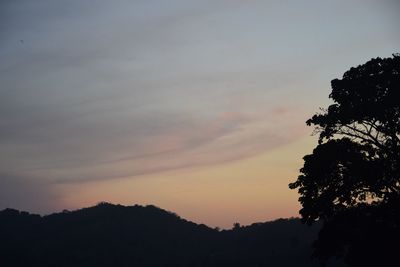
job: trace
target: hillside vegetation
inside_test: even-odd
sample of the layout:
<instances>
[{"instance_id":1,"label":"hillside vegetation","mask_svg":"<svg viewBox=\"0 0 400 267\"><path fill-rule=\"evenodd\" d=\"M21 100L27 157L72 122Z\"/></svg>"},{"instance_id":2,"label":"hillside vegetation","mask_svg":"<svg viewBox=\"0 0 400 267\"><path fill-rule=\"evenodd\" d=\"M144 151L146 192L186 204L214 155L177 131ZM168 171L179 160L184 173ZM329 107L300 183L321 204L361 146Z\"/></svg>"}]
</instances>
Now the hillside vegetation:
<instances>
[{"instance_id":1,"label":"hillside vegetation","mask_svg":"<svg viewBox=\"0 0 400 267\"><path fill-rule=\"evenodd\" d=\"M311 227L304 225L297 219L281 219L271 222L259 223L243 227L237 226L230 230L220 231L182 219L175 214L153 206L125 206L102 203L93 207L41 216L10 209L0 211L0 257L5 266L318 266L317 262L311 259L311 246L319 230L318 225Z\"/></svg>"}]
</instances>

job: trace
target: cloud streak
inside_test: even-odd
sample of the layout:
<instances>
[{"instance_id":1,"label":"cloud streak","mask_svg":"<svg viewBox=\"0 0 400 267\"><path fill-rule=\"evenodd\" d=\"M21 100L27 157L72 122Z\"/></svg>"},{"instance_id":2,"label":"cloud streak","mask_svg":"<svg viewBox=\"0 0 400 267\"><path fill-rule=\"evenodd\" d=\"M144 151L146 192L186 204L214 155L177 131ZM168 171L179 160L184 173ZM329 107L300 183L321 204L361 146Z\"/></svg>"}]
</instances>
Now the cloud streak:
<instances>
[{"instance_id":1,"label":"cloud streak","mask_svg":"<svg viewBox=\"0 0 400 267\"><path fill-rule=\"evenodd\" d=\"M33 130L34 134L26 131L22 136L11 136L18 145L10 145L10 139L3 145L4 149L8 146L7 157L2 162L2 168L20 174L33 176L38 178L45 177L56 182L79 182L100 179L106 179L147 174L167 170L214 164L248 157L291 141L304 133L304 128L297 123L278 116L276 112L272 111L263 120L259 119L260 114L246 115L239 113L224 113L214 117L197 117L193 114L170 114L164 112L138 118L128 117L125 121L121 121L122 117L118 116L118 123L114 125L115 119L106 120L103 116L99 126L95 117L80 125L85 125L89 131L84 133L76 124L69 125L63 121L51 120L49 124L44 127L45 131ZM296 116L292 110L289 115ZM285 133L289 127L290 134Z\"/></svg>"},{"instance_id":2,"label":"cloud streak","mask_svg":"<svg viewBox=\"0 0 400 267\"><path fill-rule=\"evenodd\" d=\"M397 5L389 1L383 5L363 1L363 10L357 1L326 4L311 0L307 5L294 1L289 4L278 1L155 1L95 1L60 1L40 0L35 2L20 0L0 2L0 150L0 186L16 192L24 192L32 187L32 195L26 194L29 200L40 194L40 205L58 193L54 185L148 175L169 170L204 167L250 157L283 146L308 133L303 122L315 111L327 94L329 80L342 73L344 66L353 66L373 56L385 56L395 51L399 44ZM0 206L14 198L2 189L1 194L6 196ZM22 193L18 193L15 198L23 200ZM375 38L379 43L369 42Z\"/></svg>"}]
</instances>

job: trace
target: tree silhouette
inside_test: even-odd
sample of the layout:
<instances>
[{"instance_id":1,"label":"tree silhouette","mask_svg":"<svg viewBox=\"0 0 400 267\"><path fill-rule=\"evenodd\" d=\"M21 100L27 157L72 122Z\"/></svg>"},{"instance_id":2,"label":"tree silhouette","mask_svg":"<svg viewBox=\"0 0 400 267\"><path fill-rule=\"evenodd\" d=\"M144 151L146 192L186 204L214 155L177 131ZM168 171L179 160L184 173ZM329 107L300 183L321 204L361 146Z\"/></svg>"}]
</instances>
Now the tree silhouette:
<instances>
[{"instance_id":1,"label":"tree silhouette","mask_svg":"<svg viewBox=\"0 0 400 267\"><path fill-rule=\"evenodd\" d=\"M332 256L343 256L349 266L391 266L396 260L396 245L400 239L400 54L395 54L390 58L377 58L345 72L342 79L335 79L331 81L332 91L329 97L335 102L325 110L306 121L307 125L314 125L319 137L318 145L311 155L304 156L304 165L297 180L288 186L292 189L298 189L300 196L299 200L302 205L300 212L303 222L310 224L322 219L323 225L315 245L314 255L320 259L322 266Z\"/></svg>"},{"instance_id":2,"label":"tree silhouette","mask_svg":"<svg viewBox=\"0 0 400 267\"><path fill-rule=\"evenodd\" d=\"M311 252L310 245L315 238L319 229L319 224L307 228L297 219L280 219L275 221L237 227L236 229L218 231L206 226L187 221L174 214L151 205L145 206L123 206L102 202L95 206L87 208L43 216L35 215L11 209L0 211L0 266L24 267L29 266L52 267L76 266L81 267L136 266L170 266L177 267L181 266L238 267L246 266L315 267L319 263L314 259L310 259Z\"/></svg>"}]
</instances>

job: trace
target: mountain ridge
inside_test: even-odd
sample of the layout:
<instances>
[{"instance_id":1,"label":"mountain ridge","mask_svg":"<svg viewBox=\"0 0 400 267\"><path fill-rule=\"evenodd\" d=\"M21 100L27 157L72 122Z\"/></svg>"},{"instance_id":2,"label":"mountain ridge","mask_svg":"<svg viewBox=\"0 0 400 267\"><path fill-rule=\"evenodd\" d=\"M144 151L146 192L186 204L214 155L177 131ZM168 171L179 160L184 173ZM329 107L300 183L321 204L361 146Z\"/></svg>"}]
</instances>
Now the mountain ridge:
<instances>
[{"instance_id":1,"label":"mountain ridge","mask_svg":"<svg viewBox=\"0 0 400 267\"><path fill-rule=\"evenodd\" d=\"M0 236L3 241L0 245L0 257L7 266L318 266L316 260L311 259L311 246L319 229L318 225L310 227L302 224L297 218L275 220L270 222L256 223L246 226L237 226L228 230L220 230L186 220L173 213L152 205L142 206L138 205L126 206L102 202L96 206L42 216L12 209L0 210Z\"/></svg>"}]
</instances>

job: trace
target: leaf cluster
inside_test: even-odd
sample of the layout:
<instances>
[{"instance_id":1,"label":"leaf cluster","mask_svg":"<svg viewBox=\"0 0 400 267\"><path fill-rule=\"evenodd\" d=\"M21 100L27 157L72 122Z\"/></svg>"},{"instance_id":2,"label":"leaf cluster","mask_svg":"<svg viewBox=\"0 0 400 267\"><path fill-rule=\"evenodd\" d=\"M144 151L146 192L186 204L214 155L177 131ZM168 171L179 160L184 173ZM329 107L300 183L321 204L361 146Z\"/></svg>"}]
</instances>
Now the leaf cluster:
<instances>
[{"instance_id":1,"label":"leaf cluster","mask_svg":"<svg viewBox=\"0 0 400 267\"><path fill-rule=\"evenodd\" d=\"M311 154L304 157L304 165L297 180L288 186L292 189L297 189L300 195L299 201L302 205L300 212L303 222L311 224L318 220L325 222L316 245L316 255L323 259L340 251L347 257L348 262L363 262L358 260L354 248L360 245L361 236L376 232L377 226L382 227L392 233L400 233L400 211L398 203L400 199L400 54L395 54L390 58L375 58L344 73L342 79L334 79L331 83L332 91L329 97L333 100L333 104L307 121L307 125L315 127L315 132L319 134L318 144ZM344 235L342 239L334 240L334 238L346 232L357 233ZM384 236L380 235L376 242L385 242Z\"/></svg>"}]
</instances>

